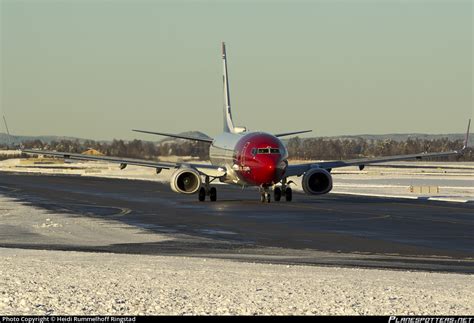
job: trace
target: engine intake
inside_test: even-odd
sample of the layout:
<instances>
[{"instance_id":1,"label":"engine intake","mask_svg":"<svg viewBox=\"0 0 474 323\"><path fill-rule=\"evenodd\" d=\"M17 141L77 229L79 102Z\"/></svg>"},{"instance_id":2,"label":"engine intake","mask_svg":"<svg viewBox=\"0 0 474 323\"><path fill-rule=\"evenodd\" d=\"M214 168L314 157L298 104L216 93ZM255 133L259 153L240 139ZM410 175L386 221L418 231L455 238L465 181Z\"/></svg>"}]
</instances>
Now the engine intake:
<instances>
[{"instance_id":1,"label":"engine intake","mask_svg":"<svg viewBox=\"0 0 474 323\"><path fill-rule=\"evenodd\" d=\"M179 193L188 194L193 194L197 192L201 186L202 181L199 172L194 169L190 168L182 168L175 171L171 177L170 184L172 190Z\"/></svg>"},{"instance_id":2,"label":"engine intake","mask_svg":"<svg viewBox=\"0 0 474 323\"><path fill-rule=\"evenodd\" d=\"M327 170L318 168L313 168L304 174L302 181L303 190L308 194L314 195L318 195L325 194L331 191L333 186L331 174Z\"/></svg>"}]
</instances>

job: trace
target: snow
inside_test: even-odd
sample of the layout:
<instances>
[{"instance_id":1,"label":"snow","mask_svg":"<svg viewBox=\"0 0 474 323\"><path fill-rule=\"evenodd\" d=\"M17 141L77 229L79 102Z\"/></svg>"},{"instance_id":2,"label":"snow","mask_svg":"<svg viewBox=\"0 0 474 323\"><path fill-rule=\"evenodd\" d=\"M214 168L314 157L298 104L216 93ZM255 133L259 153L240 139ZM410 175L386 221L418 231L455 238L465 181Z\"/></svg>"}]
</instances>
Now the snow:
<instances>
[{"instance_id":1,"label":"snow","mask_svg":"<svg viewBox=\"0 0 474 323\"><path fill-rule=\"evenodd\" d=\"M77 252L9 249L0 249L0 274L2 278L0 285L0 312L5 315L172 315L335 315L468 315L474 312L474 290L465 286L474 286L474 275L394 271L371 269L276 265L235 262L214 259L137 255L100 254Z\"/></svg>"},{"instance_id":2,"label":"snow","mask_svg":"<svg viewBox=\"0 0 474 323\"><path fill-rule=\"evenodd\" d=\"M465 287L474 285L473 275L309 266L294 266L237 262L226 260L169 256L162 256L0 248L0 312L4 315L153 315L212 314L271 315L275 314L316 315L466 315L474 312L474 289ZM154 233L107 218L101 219L43 210L0 195L0 241L4 243L58 247L69 245L83 248L128 243L156 243L177 239L176 233ZM158 175L152 169L130 166L121 172L116 164L90 163L27 165L18 160L0 161L0 171L27 172L140 179L167 182L172 171L164 171ZM335 191L346 189L358 194L405 191L406 185L415 178L422 180L429 178L424 174L411 175L405 170L390 180L405 176L399 184L385 184L387 177L379 167L375 173L334 173ZM472 181L472 171L455 175L445 174L439 175L440 183L449 183L441 188L454 196L461 192L472 199L472 186L458 185L458 181ZM127 209L112 209L112 213L125 214ZM359 185L351 181L364 178Z\"/></svg>"}]
</instances>

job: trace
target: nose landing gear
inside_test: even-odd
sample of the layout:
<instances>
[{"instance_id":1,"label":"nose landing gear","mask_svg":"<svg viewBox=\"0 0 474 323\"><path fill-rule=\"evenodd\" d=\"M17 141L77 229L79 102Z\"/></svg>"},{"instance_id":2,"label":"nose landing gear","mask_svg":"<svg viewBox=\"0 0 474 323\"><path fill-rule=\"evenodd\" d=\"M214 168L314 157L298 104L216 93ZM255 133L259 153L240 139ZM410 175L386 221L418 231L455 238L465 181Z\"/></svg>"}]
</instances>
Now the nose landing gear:
<instances>
[{"instance_id":1,"label":"nose landing gear","mask_svg":"<svg viewBox=\"0 0 474 323\"><path fill-rule=\"evenodd\" d=\"M264 203L266 202L269 203L271 202L271 194L268 192L264 192L262 193L261 194L261 202Z\"/></svg>"},{"instance_id":2,"label":"nose landing gear","mask_svg":"<svg viewBox=\"0 0 474 323\"><path fill-rule=\"evenodd\" d=\"M271 202L271 196L269 186L261 186L260 189L261 198L261 202L264 203L266 202L269 203Z\"/></svg>"}]
</instances>

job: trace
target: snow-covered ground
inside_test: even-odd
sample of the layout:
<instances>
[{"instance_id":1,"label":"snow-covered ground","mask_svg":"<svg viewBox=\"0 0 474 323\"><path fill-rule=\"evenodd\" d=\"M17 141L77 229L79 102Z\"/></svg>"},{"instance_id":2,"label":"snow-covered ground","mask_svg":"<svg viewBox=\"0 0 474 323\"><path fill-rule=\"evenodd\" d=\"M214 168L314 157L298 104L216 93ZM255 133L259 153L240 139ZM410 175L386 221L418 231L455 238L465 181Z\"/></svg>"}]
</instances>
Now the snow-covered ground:
<instances>
[{"instance_id":1,"label":"snow-covered ground","mask_svg":"<svg viewBox=\"0 0 474 323\"><path fill-rule=\"evenodd\" d=\"M1 150L0 148L0 157L7 156L16 156L21 154L21 150Z\"/></svg>"},{"instance_id":2,"label":"snow-covered ground","mask_svg":"<svg viewBox=\"0 0 474 323\"><path fill-rule=\"evenodd\" d=\"M380 315L468 315L474 312L474 275L394 271L390 270L261 264L201 258L61 251L10 249L0 248L0 314L5 315L34 315L159 314L290 314L355 315L359 314ZM46 245L103 246L122 242L149 243L173 239L173 235L151 233L108 218L102 220L68 214L56 213L21 204L16 200L0 195L0 240L4 242ZM128 210L110 210L119 213Z\"/></svg>"},{"instance_id":3,"label":"snow-covered ground","mask_svg":"<svg viewBox=\"0 0 474 323\"><path fill-rule=\"evenodd\" d=\"M0 276L0 312L4 315L41 315L46 314L59 315L134 314L179 315L183 314L312 315L360 315L470 315L474 310L473 275L389 271L389 270L333 268L304 266L290 266L234 262L221 260L156 256L101 254L75 252L8 249L0 249Z\"/></svg>"},{"instance_id":4,"label":"snow-covered ground","mask_svg":"<svg viewBox=\"0 0 474 323\"><path fill-rule=\"evenodd\" d=\"M429 162L399 162L390 164L398 167L367 166L362 172L356 167L348 167L333 170L334 188L332 192L349 194L378 196L399 197L415 199L419 198L457 202L469 202L474 201L474 162L461 163ZM53 174L74 174L84 176L92 176L143 180L164 182L168 182L173 170L164 170L157 175L154 169L134 166L127 166L124 170L120 170L118 164L98 162L85 162L63 163L59 161L53 163L37 164L19 159L0 161L0 171L8 171ZM410 193L410 186L434 186L439 188L439 193L423 194ZM290 178L296 183L294 189L301 190L301 177ZM170 157L166 161L178 161L177 157Z\"/></svg>"}]
</instances>

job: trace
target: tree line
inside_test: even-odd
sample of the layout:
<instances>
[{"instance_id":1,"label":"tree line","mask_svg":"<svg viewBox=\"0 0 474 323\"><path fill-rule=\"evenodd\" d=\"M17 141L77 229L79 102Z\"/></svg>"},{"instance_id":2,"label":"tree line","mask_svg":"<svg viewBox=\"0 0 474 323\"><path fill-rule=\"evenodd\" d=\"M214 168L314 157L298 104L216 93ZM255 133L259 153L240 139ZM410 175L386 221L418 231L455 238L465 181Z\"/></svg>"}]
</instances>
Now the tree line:
<instances>
[{"instance_id":1,"label":"tree line","mask_svg":"<svg viewBox=\"0 0 474 323\"><path fill-rule=\"evenodd\" d=\"M389 139L381 140L370 140L361 138L351 139L315 138L301 139L297 137L289 139L287 146L289 154L293 159L314 160L322 159L325 160L342 160L382 156L413 154L423 152L436 152L458 150L462 148L463 144L463 140L450 140L446 138L428 140L426 139L412 138L402 141L397 141ZM440 158L433 158L433 160L464 161L474 161L474 154L472 148L468 148L463 156L452 156Z\"/></svg>"},{"instance_id":2,"label":"tree line","mask_svg":"<svg viewBox=\"0 0 474 323\"><path fill-rule=\"evenodd\" d=\"M177 142L153 143L153 142L138 140L127 141L114 139L112 142L101 142L90 140L81 141L77 140L67 140L53 141L49 143L45 143L40 140L27 141L23 142L24 149L35 149L50 150L74 153L82 153L87 150L94 149L107 156L117 156L130 158L153 159L162 156L190 156L197 157L204 160L209 158L209 145L202 142L187 141Z\"/></svg>"},{"instance_id":3,"label":"tree line","mask_svg":"<svg viewBox=\"0 0 474 323\"><path fill-rule=\"evenodd\" d=\"M405 154L412 154L426 151L431 152L447 151L460 149L463 144L462 140L451 140L444 138L432 140L413 138L404 141L363 139L364 138L346 139L322 138L303 138L295 137L288 140L287 145L290 158L306 160L331 160L348 159ZM110 142L99 142L91 140L82 141L76 140L63 140L46 143L38 140L24 142L23 147L29 149L37 149L61 151L73 153L81 153L89 149L94 149L107 156L116 156L132 158L156 159L162 156L190 156L197 157L203 160L207 160L209 155L209 144L201 142L189 141L177 141L157 143L139 140L126 141L122 140L114 140ZM468 148L463 156L452 156L433 160L466 161L474 161L473 149Z\"/></svg>"}]
</instances>

